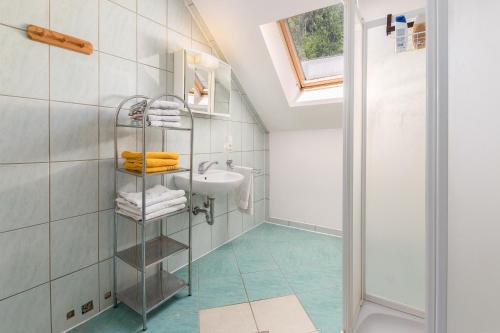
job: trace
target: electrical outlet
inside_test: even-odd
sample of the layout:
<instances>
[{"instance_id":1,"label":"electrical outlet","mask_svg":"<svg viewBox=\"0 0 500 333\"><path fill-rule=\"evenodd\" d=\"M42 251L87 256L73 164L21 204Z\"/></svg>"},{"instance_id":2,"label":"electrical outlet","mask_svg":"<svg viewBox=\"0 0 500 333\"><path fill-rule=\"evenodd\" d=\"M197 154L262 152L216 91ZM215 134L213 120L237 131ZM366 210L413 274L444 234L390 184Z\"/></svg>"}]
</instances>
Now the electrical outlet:
<instances>
[{"instance_id":1,"label":"electrical outlet","mask_svg":"<svg viewBox=\"0 0 500 333\"><path fill-rule=\"evenodd\" d=\"M109 299L112 295L111 291L109 291L104 294L104 299Z\"/></svg>"},{"instance_id":2,"label":"electrical outlet","mask_svg":"<svg viewBox=\"0 0 500 333\"><path fill-rule=\"evenodd\" d=\"M66 317L67 319L68 320L74 317L75 316L75 312L74 309L68 312L67 313Z\"/></svg>"},{"instance_id":3,"label":"electrical outlet","mask_svg":"<svg viewBox=\"0 0 500 333\"><path fill-rule=\"evenodd\" d=\"M83 315L88 312L93 310L94 306L93 308L93 302L92 300L86 303L81 306L82 315Z\"/></svg>"}]
</instances>

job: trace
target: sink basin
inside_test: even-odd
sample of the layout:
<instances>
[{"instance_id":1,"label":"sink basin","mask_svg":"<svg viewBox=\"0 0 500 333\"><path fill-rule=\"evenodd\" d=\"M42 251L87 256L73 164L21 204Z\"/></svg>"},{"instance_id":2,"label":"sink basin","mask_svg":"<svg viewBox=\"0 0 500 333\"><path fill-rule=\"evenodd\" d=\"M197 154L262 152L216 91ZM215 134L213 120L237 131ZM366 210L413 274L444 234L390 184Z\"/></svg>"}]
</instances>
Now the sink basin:
<instances>
[{"instance_id":1,"label":"sink basin","mask_svg":"<svg viewBox=\"0 0 500 333\"><path fill-rule=\"evenodd\" d=\"M230 191L238 187L242 183L244 178L242 174L223 170L209 170L202 174L193 173L193 181L192 188L194 193L209 195L228 193ZM179 173L174 175L174 182L178 188L188 191L189 189L189 171L184 173Z\"/></svg>"}]
</instances>

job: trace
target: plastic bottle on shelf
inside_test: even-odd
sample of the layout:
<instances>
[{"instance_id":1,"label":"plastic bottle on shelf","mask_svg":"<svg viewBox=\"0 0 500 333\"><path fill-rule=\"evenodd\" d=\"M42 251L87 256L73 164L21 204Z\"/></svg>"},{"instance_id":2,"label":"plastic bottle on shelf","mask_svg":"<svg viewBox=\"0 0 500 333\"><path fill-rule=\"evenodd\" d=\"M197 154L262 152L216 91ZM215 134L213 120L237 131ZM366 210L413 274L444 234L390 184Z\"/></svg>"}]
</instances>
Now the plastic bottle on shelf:
<instances>
[{"instance_id":1,"label":"plastic bottle on shelf","mask_svg":"<svg viewBox=\"0 0 500 333\"><path fill-rule=\"evenodd\" d=\"M407 50L408 26L407 25L406 18L404 15L400 15L402 16L396 16L395 23L396 45L396 52L398 53L403 52Z\"/></svg>"}]
</instances>

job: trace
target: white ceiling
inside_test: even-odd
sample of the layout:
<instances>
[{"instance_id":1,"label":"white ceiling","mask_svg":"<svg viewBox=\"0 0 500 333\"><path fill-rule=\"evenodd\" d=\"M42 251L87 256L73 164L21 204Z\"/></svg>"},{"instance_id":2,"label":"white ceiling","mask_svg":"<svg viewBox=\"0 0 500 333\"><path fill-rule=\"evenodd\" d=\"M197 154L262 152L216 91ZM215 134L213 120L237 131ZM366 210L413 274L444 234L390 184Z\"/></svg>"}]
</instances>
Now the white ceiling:
<instances>
[{"instance_id":1,"label":"white ceiling","mask_svg":"<svg viewBox=\"0 0 500 333\"><path fill-rule=\"evenodd\" d=\"M235 73L269 131L329 128L341 127L342 104L332 104L311 106L289 107L260 30L260 25L272 22L301 13L328 6L338 2L340 0L253 0L249 1L229 0L193 0L196 6L225 57L231 65Z\"/></svg>"},{"instance_id":2,"label":"white ceiling","mask_svg":"<svg viewBox=\"0 0 500 333\"><path fill-rule=\"evenodd\" d=\"M253 0L249 1L231 0L193 0L204 21L225 57L231 65L235 73L267 128L272 131L314 129L329 128L340 128L342 121L342 104L333 104L293 107L289 106L260 30L260 25L278 21L284 18L331 5L341 0ZM361 11L366 20L384 17L389 11L394 13L423 7L426 0L359 0Z\"/></svg>"}]
</instances>

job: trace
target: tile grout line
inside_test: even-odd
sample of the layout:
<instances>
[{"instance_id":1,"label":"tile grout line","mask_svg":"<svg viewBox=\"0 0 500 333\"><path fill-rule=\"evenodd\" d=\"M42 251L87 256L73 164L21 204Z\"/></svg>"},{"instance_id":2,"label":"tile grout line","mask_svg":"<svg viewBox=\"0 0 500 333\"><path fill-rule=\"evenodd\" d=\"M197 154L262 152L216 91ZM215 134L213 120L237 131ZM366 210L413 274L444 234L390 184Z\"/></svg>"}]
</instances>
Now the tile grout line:
<instances>
[{"instance_id":1,"label":"tile grout line","mask_svg":"<svg viewBox=\"0 0 500 333\"><path fill-rule=\"evenodd\" d=\"M135 93L137 96L139 89L139 82L138 47L138 41L139 37L138 30L138 18L137 14L138 10L138 3L139 2L135 1L135 56L135 70L136 80ZM136 150L139 150L139 142L142 142L141 149L143 148L142 145L146 146L146 142L143 142L138 139L143 137L141 129L136 129L135 132L136 138L135 140ZM136 244L140 243L139 242L139 230L140 226L138 224L134 226L136 237ZM141 276L142 281L142 276L138 269L136 272L136 285L140 284L139 277ZM147 185L147 177L140 178L141 186L145 184L144 189ZM139 180L136 176L135 182L136 186L136 190L138 192ZM141 226L144 228L144 235L146 232L145 230L146 226L145 224ZM118 189L118 185L119 184L115 184L115 188ZM118 183L118 179L116 176L116 182ZM114 172L116 173L116 169ZM137 293L139 294L139 290Z\"/></svg>"},{"instance_id":2,"label":"tile grout line","mask_svg":"<svg viewBox=\"0 0 500 333\"><path fill-rule=\"evenodd\" d=\"M93 51L99 54L103 54L126 60L133 62L138 62L144 65L158 69L164 70L165 71L169 71L168 69L154 66L139 62L138 60L133 60L120 55L118 55L105 51L104 51L99 48ZM0 23L0 27L4 27L14 29L20 31L25 32L27 31L26 29L17 27L2 23ZM175 30L165 26L161 26L167 29L182 35L183 37L187 38L189 38L181 33L180 33ZM157 22L153 21L147 17L140 15L138 16L140 16L151 21L151 22L159 24ZM205 43L199 42L203 45ZM137 13L134 14L138 15Z\"/></svg>"},{"instance_id":3,"label":"tile grout line","mask_svg":"<svg viewBox=\"0 0 500 333\"><path fill-rule=\"evenodd\" d=\"M26 162L0 163L0 166L9 166L33 164L37 164L58 163L70 163L93 162L97 162L101 159L97 158L88 158L90 159L86 159L64 160L53 160L45 162ZM103 160L110 160L114 158L112 158L103 158Z\"/></svg>"},{"instance_id":4,"label":"tile grout line","mask_svg":"<svg viewBox=\"0 0 500 333\"><path fill-rule=\"evenodd\" d=\"M290 283L284 273L283 269L278 263L271 251L271 256L277 265L278 269L279 269L290 288L293 293L293 294L297 299L298 300L307 316L315 328L316 328L315 324L306 308L298 296L297 292L289 285ZM306 232L308 231L300 229L301 231Z\"/></svg>"},{"instance_id":5,"label":"tile grout line","mask_svg":"<svg viewBox=\"0 0 500 333\"><path fill-rule=\"evenodd\" d=\"M19 95L8 94L4 93L0 93L0 97L6 97L22 99L26 99L38 101L42 101L56 103L60 103L77 105L97 107L99 108L116 109L116 105L105 105L100 103L100 101L96 104L92 104L75 101L71 101L61 100L46 98L35 97ZM237 123L251 125L259 125L254 122L248 122L240 120L229 120L214 118L214 120L227 121L225 122ZM208 115L200 114L193 114L194 119L210 119ZM251 150L240 150L234 152L245 152L260 151L262 152L269 151L268 149L255 149ZM163 71L165 71L164 69L153 67L146 64L138 63L139 64ZM121 57L109 54L96 50L96 52L100 52L113 57L119 58ZM182 114L179 116L187 118L189 116L186 114ZM126 60L132 62L137 63L129 59L121 58L122 60ZM166 71L168 72L172 74L172 72ZM128 109L125 106L124 109Z\"/></svg>"},{"instance_id":6,"label":"tile grout line","mask_svg":"<svg viewBox=\"0 0 500 333\"><path fill-rule=\"evenodd\" d=\"M237 257L236 252L232 244L231 243L231 248L233 255L235 258L236 264L239 274L240 278L242 282L245 293L247 297L248 304L250 308L252 315L254 321L258 332L260 331L259 326L256 319L255 314L251 305L251 303L247 288L247 287L243 278L243 275L239 266Z\"/></svg>"},{"instance_id":7,"label":"tile grout line","mask_svg":"<svg viewBox=\"0 0 500 333\"><path fill-rule=\"evenodd\" d=\"M283 269L279 264L276 259L274 255L273 256L272 251L270 251L271 256L272 258L275 262L278 268L278 269L287 283L287 284L295 297L296 297L303 309L310 321L316 329L315 323L310 316L310 315L303 304L302 303L296 292L290 285L290 283ZM301 230L305 232L307 230Z\"/></svg>"},{"instance_id":8,"label":"tile grout line","mask_svg":"<svg viewBox=\"0 0 500 333\"><path fill-rule=\"evenodd\" d=\"M51 332L55 331L54 330L54 326L52 305L53 301L52 296L52 246L52 236L51 238L52 228L50 222L52 218L52 205L51 186L52 177L51 173L52 169L51 150L51 114L52 104L50 100L52 96L51 85L51 47L49 44L48 49L48 107L48 161L49 173L48 177L49 187L48 195L49 205L48 209L49 215L49 223L48 227L49 231L49 294L50 322ZM48 0L48 17L49 29L51 26L51 10L52 0Z\"/></svg>"},{"instance_id":9,"label":"tile grout line","mask_svg":"<svg viewBox=\"0 0 500 333\"><path fill-rule=\"evenodd\" d=\"M169 55L168 48L169 50L168 33L168 0L166 0L165 15L165 33L164 37L166 46L165 47L165 66L167 69L166 78L165 93L169 95L169 78L168 80L169 74L168 70L169 64ZM166 151L168 151L168 132L162 130L162 144ZM162 226L160 230L168 237L168 218L165 218L164 221L161 221ZM166 175L162 175L162 183L167 187L170 178ZM162 269L168 272L169 270L169 258L167 258L164 263ZM173 82L173 67L171 73ZM192 280L191 283L191 289L192 287ZM171 88L173 89L173 85Z\"/></svg>"},{"instance_id":10,"label":"tile grout line","mask_svg":"<svg viewBox=\"0 0 500 333\"><path fill-rule=\"evenodd\" d=\"M190 37L179 31L173 28L168 26L168 15L167 18L167 24L163 24L149 17L139 13L138 9L136 4L136 10L135 12L131 9L119 3L114 0L106 0L110 3L135 14L135 15L139 16L170 30L174 32L183 36L183 37L192 39L206 46L210 47L210 44L207 44L207 41L203 41ZM28 29L24 28L16 27L16 26L4 23L0 23L0 26L2 26L15 29L22 31L26 31ZM49 9L49 27L50 25L50 8ZM50 2L49 5L50 6Z\"/></svg>"},{"instance_id":11,"label":"tile grout line","mask_svg":"<svg viewBox=\"0 0 500 333\"><path fill-rule=\"evenodd\" d=\"M34 227L38 227L43 225L48 224L51 222L49 221L45 221L47 222L43 222L31 225L26 226L13 229L6 230L4 231L0 231L0 235L5 234L10 232L14 232L22 230L27 229Z\"/></svg>"},{"instance_id":12,"label":"tile grout line","mask_svg":"<svg viewBox=\"0 0 500 333\"><path fill-rule=\"evenodd\" d=\"M2 302L27 292L35 289L44 285L49 285L49 291L50 289L50 285L51 281L50 280L38 284L29 288L28 289L17 292L5 297L1 298L0 297L0 302ZM50 298L50 295L49 296Z\"/></svg>"},{"instance_id":13,"label":"tile grout line","mask_svg":"<svg viewBox=\"0 0 500 333\"><path fill-rule=\"evenodd\" d=\"M28 30L25 28L15 27L17 26L7 24L5 23L0 23L0 27L5 27L14 29L25 32ZM49 10L50 12L50 9Z\"/></svg>"},{"instance_id":14,"label":"tile grout line","mask_svg":"<svg viewBox=\"0 0 500 333\"><path fill-rule=\"evenodd\" d=\"M167 7L167 18L166 24L163 24L143 14L139 13L137 5L136 6L136 12L135 12L131 9L119 3L114 0L109 0L107 1L137 15L138 16L144 18L165 28L183 36L184 37L195 41L208 47L213 48L210 46L210 42L197 39L187 35L173 28L168 25L168 4ZM192 34L192 23L191 25L191 36ZM192 19L192 17L189 18Z\"/></svg>"},{"instance_id":15,"label":"tile grout line","mask_svg":"<svg viewBox=\"0 0 500 333\"><path fill-rule=\"evenodd\" d=\"M99 105L97 108L97 156L98 160L97 171L97 239L97 275L98 284L97 289L98 293L98 309L97 313L101 312L101 288L100 255L100 231L101 227L100 200L100 173L101 175L100 160L101 155L100 146L100 127L101 129L100 115L101 113ZM101 58L98 54L97 59L97 73L98 77L97 84L97 103L100 104L101 98ZM98 1L97 10L97 39L98 49L101 50L100 42L101 26L100 28L101 10L101 6L100 1Z\"/></svg>"},{"instance_id":16,"label":"tile grout line","mask_svg":"<svg viewBox=\"0 0 500 333\"><path fill-rule=\"evenodd\" d=\"M77 269L68 273L66 273L53 279L52 281L56 281L60 279L76 273L80 272L93 266L99 264L99 262L95 262ZM104 261L106 261L105 259Z\"/></svg>"}]
</instances>

